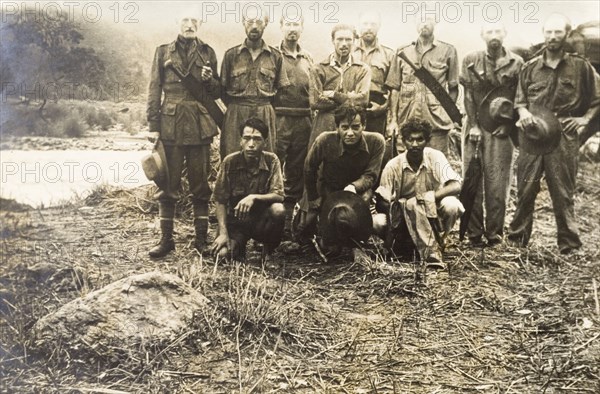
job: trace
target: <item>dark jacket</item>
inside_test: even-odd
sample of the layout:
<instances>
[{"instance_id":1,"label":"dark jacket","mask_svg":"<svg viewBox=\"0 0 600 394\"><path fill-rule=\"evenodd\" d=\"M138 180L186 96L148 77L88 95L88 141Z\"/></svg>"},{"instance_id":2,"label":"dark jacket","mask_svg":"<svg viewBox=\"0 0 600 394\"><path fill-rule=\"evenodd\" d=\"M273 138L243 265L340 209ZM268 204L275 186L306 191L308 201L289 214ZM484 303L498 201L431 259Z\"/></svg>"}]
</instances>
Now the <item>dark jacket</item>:
<instances>
[{"instance_id":1,"label":"dark jacket","mask_svg":"<svg viewBox=\"0 0 600 394\"><path fill-rule=\"evenodd\" d=\"M215 50L197 38L195 42L195 49L183 60L181 55L182 51L177 40L167 44L159 46L156 50L152 66L148 93L147 116L150 132L159 131L161 140L168 144L193 145L210 143L210 139L218 133L217 126L204 106L193 98L172 69L165 67L165 62L169 60L184 74L188 72L201 81L202 66L206 66L212 69L213 76L211 80L201 83L206 88L201 93L208 99L216 99L220 97L220 87ZM164 97L161 102L161 96L164 91Z\"/></svg>"}]
</instances>

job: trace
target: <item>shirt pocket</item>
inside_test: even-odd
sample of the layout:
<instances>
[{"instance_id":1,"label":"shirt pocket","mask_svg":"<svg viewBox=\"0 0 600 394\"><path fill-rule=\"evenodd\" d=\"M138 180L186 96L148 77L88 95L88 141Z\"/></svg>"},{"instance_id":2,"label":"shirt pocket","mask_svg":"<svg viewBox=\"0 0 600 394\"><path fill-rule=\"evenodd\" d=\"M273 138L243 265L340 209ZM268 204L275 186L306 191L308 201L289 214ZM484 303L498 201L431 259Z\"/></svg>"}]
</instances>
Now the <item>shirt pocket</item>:
<instances>
[{"instance_id":1,"label":"shirt pocket","mask_svg":"<svg viewBox=\"0 0 600 394\"><path fill-rule=\"evenodd\" d=\"M542 96L549 83L549 81L542 81L538 82L535 82L531 84L527 87L527 98L529 103L533 103L536 102L539 97Z\"/></svg>"},{"instance_id":2,"label":"shirt pocket","mask_svg":"<svg viewBox=\"0 0 600 394\"><path fill-rule=\"evenodd\" d=\"M371 65L371 73L372 71L371 81L379 86L383 86L383 84L385 81L386 70L388 69L384 63L380 61L373 61Z\"/></svg>"},{"instance_id":3,"label":"shirt pocket","mask_svg":"<svg viewBox=\"0 0 600 394\"><path fill-rule=\"evenodd\" d=\"M233 91L240 93L244 91L248 83L248 73L246 68L241 67L239 68L234 68L231 73L231 84L230 86Z\"/></svg>"},{"instance_id":4,"label":"shirt pocket","mask_svg":"<svg viewBox=\"0 0 600 394\"><path fill-rule=\"evenodd\" d=\"M500 83L500 85L505 86L516 86L518 82L518 74L516 73L511 73L507 71L503 72L499 72L498 75L498 79Z\"/></svg>"},{"instance_id":5,"label":"shirt pocket","mask_svg":"<svg viewBox=\"0 0 600 394\"><path fill-rule=\"evenodd\" d=\"M571 102L576 95L577 91L575 81L573 78L567 77L559 77L557 83L556 104L561 105Z\"/></svg>"},{"instance_id":6,"label":"shirt pocket","mask_svg":"<svg viewBox=\"0 0 600 394\"><path fill-rule=\"evenodd\" d=\"M257 81L259 89L266 93L274 93L275 79L276 74L275 69L264 67L260 67L259 72L257 76Z\"/></svg>"},{"instance_id":7,"label":"shirt pocket","mask_svg":"<svg viewBox=\"0 0 600 394\"><path fill-rule=\"evenodd\" d=\"M429 70L432 75L439 81L441 82L445 82L446 78L446 74L448 69L448 65L444 62L437 61L433 60L429 60Z\"/></svg>"},{"instance_id":8,"label":"shirt pocket","mask_svg":"<svg viewBox=\"0 0 600 394\"><path fill-rule=\"evenodd\" d=\"M161 138L165 140L170 140L174 139L175 121L176 116L177 103L169 102L164 102L161 108Z\"/></svg>"}]
</instances>

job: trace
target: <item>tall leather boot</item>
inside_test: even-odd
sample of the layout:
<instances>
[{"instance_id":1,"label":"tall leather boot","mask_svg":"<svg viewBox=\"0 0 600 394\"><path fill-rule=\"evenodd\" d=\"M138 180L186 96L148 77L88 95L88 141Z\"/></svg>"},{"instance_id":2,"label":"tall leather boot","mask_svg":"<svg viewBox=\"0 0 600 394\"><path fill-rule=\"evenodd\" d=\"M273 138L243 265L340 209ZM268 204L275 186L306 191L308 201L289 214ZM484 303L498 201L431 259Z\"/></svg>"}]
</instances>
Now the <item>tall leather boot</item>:
<instances>
[{"instance_id":1,"label":"tall leather boot","mask_svg":"<svg viewBox=\"0 0 600 394\"><path fill-rule=\"evenodd\" d=\"M165 203L161 202L159 205L159 210L161 233L161 238L158 244L149 251L149 257L158 258L166 256L171 251L175 250L175 245L173 237L175 203Z\"/></svg>"},{"instance_id":2,"label":"tall leather boot","mask_svg":"<svg viewBox=\"0 0 600 394\"><path fill-rule=\"evenodd\" d=\"M198 252L202 252L206 244L207 235L208 231L208 202L193 202L194 217L194 221L195 237L194 247Z\"/></svg>"}]
</instances>

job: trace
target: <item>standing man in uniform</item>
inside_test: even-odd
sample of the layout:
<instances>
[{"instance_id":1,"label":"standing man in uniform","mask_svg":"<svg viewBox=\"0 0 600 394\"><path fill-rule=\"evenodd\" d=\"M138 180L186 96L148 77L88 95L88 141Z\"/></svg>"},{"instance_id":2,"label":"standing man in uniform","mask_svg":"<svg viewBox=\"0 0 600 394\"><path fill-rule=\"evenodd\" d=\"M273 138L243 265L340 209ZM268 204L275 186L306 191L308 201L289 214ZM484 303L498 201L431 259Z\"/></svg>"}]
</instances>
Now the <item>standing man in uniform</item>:
<instances>
[{"instance_id":1,"label":"standing man in uniform","mask_svg":"<svg viewBox=\"0 0 600 394\"><path fill-rule=\"evenodd\" d=\"M189 73L202 83L202 95L207 101L219 98L220 87L218 77L216 55L212 48L196 36L201 23L199 16L189 12L180 19L180 33L175 41L161 46L156 49L151 71L147 107L147 115L151 141L158 139L164 146L169 179L167 186L158 193L160 224L162 235L159 244L149 251L150 257L163 257L175 248L173 237L173 223L177 198L184 162L186 163L189 184L193 204L195 233L196 237L194 246L200 252L205 244L208 226L208 204L211 194L208 179L210 160L209 149L213 137L218 133L216 124L202 104L182 82L171 66L177 68L180 73Z\"/></svg>"},{"instance_id":2,"label":"standing man in uniform","mask_svg":"<svg viewBox=\"0 0 600 394\"><path fill-rule=\"evenodd\" d=\"M286 224L288 231L294 206L300 199L304 190L303 183L303 166L307 154L312 125L309 98L309 89L310 69L313 63L311 55L299 46L298 42L303 31L304 20L301 14L295 21L284 14L281 18L280 25L283 35L283 39L280 46L285 72L290 82L290 86L279 89L275 97L275 111L277 118L277 130L276 153L283 167L285 190Z\"/></svg>"},{"instance_id":3,"label":"standing man in uniform","mask_svg":"<svg viewBox=\"0 0 600 394\"><path fill-rule=\"evenodd\" d=\"M266 44L262 37L269 20L268 16L262 9L262 14L255 17L242 16L242 20L246 34L246 38L242 44L231 48L226 51L222 64L221 73L221 82L224 94L223 99L228 107L224 117L220 148L221 158L238 150L239 146L238 130L241 124L251 117L257 117L265 122L269 128L271 136L266 147L268 151L273 151L277 138L275 113L272 102L279 88L290 85L283 69L283 61L281 53L276 49Z\"/></svg>"},{"instance_id":4,"label":"standing man in uniform","mask_svg":"<svg viewBox=\"0 0 600 394\"><path fill-rule=\"evenodd\" d=\"M405 61L393 62L385 84L391 89L389 133L397 134L400 126L410 118L418 118L428 122L434 127L428 146L441 151L446 155L448 154L449 140L448 134L453 129L454 124L433 93L414 75L414 71ZM441 86L446 88L451 98L456 101L458 94L458 87L459 67L456 49L451 45L434 38L435 20L422 15L417 17L417 31L419 35L416 41L410 44L399 48L398 52L403 51L410 60L418 66L424 67L439 82Z\"/></svg>"},{"instance_id":5,"label":"standing man in uniform","mask_svg":"<svg viewBox=\"0 0 600 394\"><path fill-rule=\"evenodd\" d=\"M366 131L377 132L387 137L386 129L388 116L389 90L385 85L386 80L392 63L397 61L394 51L390 48L379 43L377 34L381 26L381 21L379 13L375 12L366 12L360 16L360 39L354 53L355 57L369 66L371 70L371 81L367 111ZM392 150L391 143L386 143L386 150L382 164L383 168L391 156Z\"/></svg>"},{"instance_id":6,"label":"standing man in uniform","mask_svg":"<svg viewBox=\"0 0 600 394\"><path fill-rule=\"evenodd\" d=\"M311 71L310 100L311 109L316 110L309 146L311 146L315 140L322 132L336 130L335 117L335 112L343 105L350 107L359 107L366 109L369 103L369 91L371 83L371 72L369 67L355 58L352 54L356 32L354 26L343 24L339 24L333 27L331 36L335 51L320 63L315 65Z\"/></svg>"},{"instance_id":7,"label":"standing man in uniform","mask_svg":"<svg viewBox=\"0 0 600 394\"><path fill-rule=\"evenodd\" d=\"M578 161L579 135L598 114L600 110L600 93L597 85L598 77L590 63L583 57L565 52L565 41L571 29L571 23L564 15L553 14L544 22L543 30L546 48L542 53L525 64L520 74L515 103L519 116L517 124L521 132L527 134L537 121L529 109L533 106L541 106L553 112L558 118L562 126L562 134L557 148L548 154L534 155L521 150L517 162L517 181L518 197L516 211L509 229L508 239L514 244L524 246L528 245L532 230L535 200L540 188L541 176L545 176L551 198L557 226L557 243L561 254L568 254L582 246L578 231L574 209L574 198Z\"/></svg>"},{"instance_id":8,"label":"standing man in uniform","mask_svg":"<svg viewBox=\"0 0 600 394\"><path fill-rule=\"evenodd\" d=\"M390 48L379 43L378 38L378 32L381 26L381 21L379 13L375 12L366 12L360 16L360 26L359 30L360 38L354 52L355 59L361 61L369 66L371 70L371 82L369 92L369 103L367 109L367 113L366 130L379 133L385 136L386 130L389 90L385 85L386 80L392 64L396 60L394 51Z\"/></svg>"},{"instance_id":9,"label":"standing man in uniform","mask_svg":"<svg viewBox=\"0 0 600 394\"><path fill-rule=\"evenodd\" d=\"M481 36L486 44L486 50L470 53L464 58L460 80L464 87L464 103L467 116L464 139L463 165L466 170L477 149L483 165L483 178L476 195L467 230L467 234L472 246L484 246L483 235L487 240L487 244L491 246L501 242L502 238L510 181L513 147L509 134L514 130L514 122L511 120L505 123L487 122L480 122L479 119L490 118L490 108L494 105L488 101L493 99L496 103L504 99L513 102L519 73L523 64L522 58L502 46L507 31L501 22L484 24L481 29ZM484 201L486 214L484 225Z\"/></svg>"}]
</instances>

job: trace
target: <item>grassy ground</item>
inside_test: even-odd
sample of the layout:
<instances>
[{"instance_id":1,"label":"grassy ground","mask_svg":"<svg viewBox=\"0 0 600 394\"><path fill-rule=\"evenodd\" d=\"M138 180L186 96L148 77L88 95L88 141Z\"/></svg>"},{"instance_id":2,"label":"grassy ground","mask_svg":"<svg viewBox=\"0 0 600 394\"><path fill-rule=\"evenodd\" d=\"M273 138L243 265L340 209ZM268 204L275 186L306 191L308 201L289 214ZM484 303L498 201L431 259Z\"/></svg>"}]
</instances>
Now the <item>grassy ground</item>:
<instances>
[{"instance_id":1,"label":"grassy ground","mask_svg":"<svg viewBox=\"0 0 600 394\"><path fill-rule=\"evenodd\" d=\"M597 164L581 163L576 206L584 247L582 253L565 257L558 254L555 244L555 224L547 191L542 191L537 204L533 241L528 249L499 247L473 250L455 242L447 252L448 271L422 273L412 262L385 262L372 251L356 251L325 266L316 256L286 256L278 252L270 263L260 264L258 248L251 248L247 263L220 263L199 255L192 249L193 231L186 213L176 220L177 251L162 260L149 260L147 250L157 239L156 209L149 188L130 191L100 190L83 202L44 210L10 211L3 204L1 218L0 315L0 392L29 393L121 393L276 392L429 393L480 392L484 393L575 392L600 393L600 314L597 291L600 285L600 184ZM212 300L211 309L199 312L176 340L167 344L142 343L127 349L101 349L94 353L58 342L51 350L38 348L29 330L39 318L71 300L126 276L152 270L174 273Z\"/></svg>"}]
</instances>

